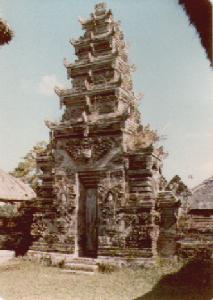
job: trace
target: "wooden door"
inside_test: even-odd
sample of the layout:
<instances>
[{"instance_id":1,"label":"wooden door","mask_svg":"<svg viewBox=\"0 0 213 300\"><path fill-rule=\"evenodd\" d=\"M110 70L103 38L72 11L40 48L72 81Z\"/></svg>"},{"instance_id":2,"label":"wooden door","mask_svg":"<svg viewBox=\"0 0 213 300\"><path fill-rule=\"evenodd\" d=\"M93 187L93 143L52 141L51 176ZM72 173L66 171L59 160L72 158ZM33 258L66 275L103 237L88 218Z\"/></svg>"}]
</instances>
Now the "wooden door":
<instances>
[{"instance_id":1,"label":"wooden door","mask_svg":"<svg viewBox=\"0 0 213 300\"><path fill-rule=\"evenodd\" d=\"M90 188L86 190L85 208L85 234L86 232L85 254L90 257L96 257L97 253L97 194L97 190L93 188Z\"/></svg>"}]
</instances>

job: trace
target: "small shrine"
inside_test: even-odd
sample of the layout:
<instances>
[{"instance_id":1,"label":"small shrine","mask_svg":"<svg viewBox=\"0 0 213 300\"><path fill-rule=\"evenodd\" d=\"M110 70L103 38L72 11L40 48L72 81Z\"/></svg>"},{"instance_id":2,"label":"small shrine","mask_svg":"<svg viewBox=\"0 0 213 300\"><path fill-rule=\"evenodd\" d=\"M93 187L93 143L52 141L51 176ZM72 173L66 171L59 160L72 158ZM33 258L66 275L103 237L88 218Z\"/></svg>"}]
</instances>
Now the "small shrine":
<instances>
[{"instance_id":1,"label":"small shrine","mask_svg":"<svg viewBox=\"0 0 213 300\"><path fill-rule=\"evenodd\" d=\"M11 254L11 252L5 250L14 250L18 254L23 255L27 250L31 241L31 235L30 228L32 221L32 217L31 206L33 209L33 202L36 195L29 185L16 178L0 169L0 252L4 254Z\"/></svg>"},{"instance_id":2,"label":"small shrine","mask_svg":"<svg viewBox=\"0 0 213 300\"><path fill-rule=\"evenodd\" d=\"M189 200L189 204L187 218L183 230L184 234L184 238L179 241L177 247L178 255L185 258L200 258L204 259L208 258L213 257L213 175L211 177L205 180L197 186L192 189L192 194Z\"/></svg>"},{"instance_id":3,"label":"small shrine","mask_svg":"<svg viewBox=\"0 0 213 300\"><path fill-rule=\"evenodd\" d=\"M141 123L138 105L138 99L134 94L131 76L134 67L129 64L124 36L119 22L115 21L112 13L103 2L95 6L95 10L87 20L79 19L84 33L78 40L71 40L77 59L71 64L65 59L64 63L71 86L67 89L55 89L60 100L60 104L64 109L62 117L59 123L45 122L50 130L50 141L46 151L37 156L37 165L42 172L37 193L36 211L32 229L34 240L29 252L31 256L41 255L45 253L58 253L80 258L128 259L139 261L152 261L158 256L158 240L160 229L161 212L166 208L175 219L175 212L179 203L171 191L163 191L166 185L162 175L162 161L164 154L162 147L158 148L154 145L157 138L156 133Z\"/></svg>"}]
</instances>

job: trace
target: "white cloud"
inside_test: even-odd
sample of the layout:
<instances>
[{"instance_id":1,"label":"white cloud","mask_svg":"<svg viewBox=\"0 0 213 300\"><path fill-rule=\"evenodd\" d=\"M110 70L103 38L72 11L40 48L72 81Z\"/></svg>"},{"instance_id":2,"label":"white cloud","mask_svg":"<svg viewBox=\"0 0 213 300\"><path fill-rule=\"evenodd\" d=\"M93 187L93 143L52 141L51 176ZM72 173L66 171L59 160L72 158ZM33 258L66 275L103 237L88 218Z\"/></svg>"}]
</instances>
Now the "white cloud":
<instances>
[{"instance_id":1,"label":"white cloud","mask_svg":"<svg viewBox=\"0 0 213 300\"><path fill-rule=\"evenodd\" d=\"M46 96L50 96L54 95L54 87L56 86L60 86L60 84L55 74L51 74L49 75L44 75L42 76L38 85L38 89L37 90L39 94Z\"/></svg>"}]
</instances>

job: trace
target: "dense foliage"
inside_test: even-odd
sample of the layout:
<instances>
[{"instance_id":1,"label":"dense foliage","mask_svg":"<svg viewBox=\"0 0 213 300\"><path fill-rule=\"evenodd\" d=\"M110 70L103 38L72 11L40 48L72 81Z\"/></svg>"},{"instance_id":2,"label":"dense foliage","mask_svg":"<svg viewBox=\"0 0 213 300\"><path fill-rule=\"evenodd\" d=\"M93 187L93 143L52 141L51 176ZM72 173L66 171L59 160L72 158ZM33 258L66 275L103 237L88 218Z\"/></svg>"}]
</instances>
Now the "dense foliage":
<instances>
[{"instance_id":1,"label":"dense foliage","mask_svg":"<svg viewBox=\"0 0 213 300\"><path fill-rule=\"evenodd\" d=\"M9 204L4 204L6 205L1 205L0 208L0 218L2 217L6 217L10 218L14 217L18 215L17 207L15 205Z\"/></svg>"},{"instance_id":2,"label":"dense foliage","mask_svg":"<svg viewBox=\"0 0 213 300\"><path fill-rule=\"evenodd\" d=\"M28 184L29 184L35 191L38 184L38 176L40 173L36 166L36 157L37 155L45 150L47 146L46 142L42 141L42 142L37 143L26 155L18 165L10 174L17 178L21 179L24 182Z\"/></svg>"}]
</instances>

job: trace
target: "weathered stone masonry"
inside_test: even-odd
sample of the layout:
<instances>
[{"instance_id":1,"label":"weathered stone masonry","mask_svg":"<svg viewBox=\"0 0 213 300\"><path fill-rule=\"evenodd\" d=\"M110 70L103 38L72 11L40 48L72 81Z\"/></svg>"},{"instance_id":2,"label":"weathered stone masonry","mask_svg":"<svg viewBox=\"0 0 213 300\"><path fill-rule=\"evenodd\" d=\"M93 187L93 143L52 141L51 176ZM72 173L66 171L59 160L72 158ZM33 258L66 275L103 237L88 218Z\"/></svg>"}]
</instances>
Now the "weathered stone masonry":
<instances>
[{"instance_id":1,"label":"weathered stone masonry","mask_svg":"<svg viewBox=\"0 0 213 300\"><path fill-rule=\"evenodd\" d=\"M95 6L95 11L88 20L80 21L85 34L77 40L71 40L77 58L74 63L64 62L71 85L70 89L56 89L61 105L65 110L59 123L46 122L50 132L50 141L47 151L39 155L37 159L38 167L42 170L41 183L37 192L37 209L32 230L35 240L31 248L34 252L40 251L68 253L78 257L110 257L152 259L156 257L160 217L159 211L158 198L162 176L161 173L163 153L162 148L156 149L154 145L154 133L140 124L140 117L138 112L137 101L132 88L131 72L132 68L129 64L123 35L119 23L115 21L111 12L102 3Z\"/></svg>"}]
</instances>

